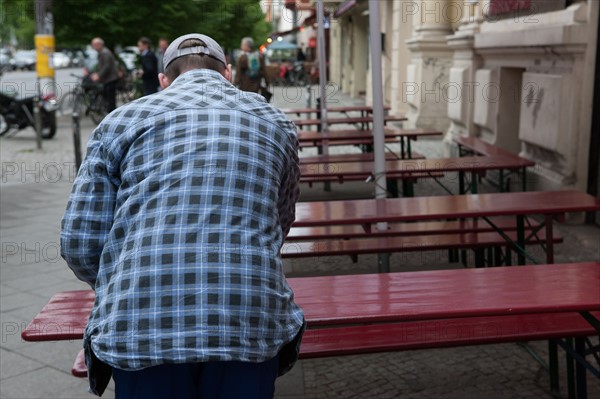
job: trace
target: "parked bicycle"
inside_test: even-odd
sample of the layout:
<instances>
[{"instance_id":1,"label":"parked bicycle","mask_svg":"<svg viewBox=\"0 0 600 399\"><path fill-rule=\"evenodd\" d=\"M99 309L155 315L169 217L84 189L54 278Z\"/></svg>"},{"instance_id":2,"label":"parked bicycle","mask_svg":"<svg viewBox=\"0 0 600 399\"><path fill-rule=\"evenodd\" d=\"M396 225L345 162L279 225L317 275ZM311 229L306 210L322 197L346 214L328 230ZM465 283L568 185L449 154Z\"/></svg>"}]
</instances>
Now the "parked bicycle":
<instances>
[{"instance_id":1,"label":"parked bicycle","mask_svg":"<svg viewBox=\"0 0 600 399\"><path fill-rule=\"evenodd\" d=\"M61 96L59 103L58 110L61 115L68 115L72 113L76 104L79 108L82 115L90 116L94 123L99 123L107 115L106 107L102 91L102 85L97 83L92 82L91 78L88 76L81 77L74 74L70 75L80 79L73 89Z\"/></svg>"},{"instance_id":2,"label":"parked bicycle","mask_svg":"<svg viewBox=\"0 0 600 399\"><path fill-rule=\"evenodd\" d=\"M58 108L61 115L68 115L72 114L75 104L79 106L79 112L81 116L89 116L94 123L98 124L108 114L103 94L103 85L92 81L89 75L82 77L71 73L71 76L78 78L78 82L73 89L63 95L60 99ZM140 96L140 91L134 79L130 76L126 75L117 82L117 105L122 105Z\"/></svg>"}]
</instances>

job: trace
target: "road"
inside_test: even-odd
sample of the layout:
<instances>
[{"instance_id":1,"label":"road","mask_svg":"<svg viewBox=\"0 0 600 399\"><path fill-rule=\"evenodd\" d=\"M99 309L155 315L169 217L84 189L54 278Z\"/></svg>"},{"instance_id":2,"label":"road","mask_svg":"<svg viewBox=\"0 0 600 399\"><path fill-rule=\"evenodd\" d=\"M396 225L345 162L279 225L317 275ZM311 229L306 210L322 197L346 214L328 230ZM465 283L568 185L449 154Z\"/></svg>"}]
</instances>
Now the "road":
<instances>
[{"instance_id":1,"label":"road","mask_svg":"<svg viewBox=\"0 0 600 399\"><path fill-rule=\"evenodd\" d=\"M35 71L12 71L10 72L5 72L0 79L0 90L4 93L14 93L21 97L33 96L37 94L37 76ZM82 77L83 72L82 68L66 68L55 71L55 85L45 85L41 88L43 94L47 94L53 92L59 97L71 89L77 82L77 78L70 75L74 74Z\"/></svg>"}]
</instances>

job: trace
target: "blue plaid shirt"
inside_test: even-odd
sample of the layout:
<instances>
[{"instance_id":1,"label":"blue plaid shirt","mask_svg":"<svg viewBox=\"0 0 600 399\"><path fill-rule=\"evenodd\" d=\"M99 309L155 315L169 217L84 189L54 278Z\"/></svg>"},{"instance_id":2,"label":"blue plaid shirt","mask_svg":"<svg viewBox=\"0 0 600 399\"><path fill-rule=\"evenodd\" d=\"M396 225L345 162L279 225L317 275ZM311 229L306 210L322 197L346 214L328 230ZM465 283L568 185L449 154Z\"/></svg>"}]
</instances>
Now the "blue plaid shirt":
<instances>
[{"instance_id":1,"label":"blue plaid shirt","mask_svg":"<svg viewBox=\"0 0 600 399\"><path fill-rule=\"evenodd\" d=\"M303 312L293 301L293 294L282 271L280 249L294 219L299 177L296 130L292 122L256 94L239 91L215 71L195 70L179 76L168 89L120 107L103 120L90 137L86 157L75 181L62 224L61 243L62 255L78 278L90 284L97 297L83 338L99 359L114 367L131 370L167 363L186 363L212 361L236 361L261 362L273 358L282 347L293 340L303 325Z\"/></svg>"}]
</instances>

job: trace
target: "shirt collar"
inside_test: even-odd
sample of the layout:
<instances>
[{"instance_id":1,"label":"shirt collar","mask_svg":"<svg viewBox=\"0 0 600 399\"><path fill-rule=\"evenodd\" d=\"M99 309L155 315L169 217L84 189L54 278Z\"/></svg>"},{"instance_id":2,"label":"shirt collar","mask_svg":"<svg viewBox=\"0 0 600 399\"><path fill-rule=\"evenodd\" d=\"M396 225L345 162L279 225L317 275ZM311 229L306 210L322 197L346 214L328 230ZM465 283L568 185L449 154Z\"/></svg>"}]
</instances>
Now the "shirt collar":
<instances>
[{"instance_id":1,"label":"shirt collar","mask_svg":"<svg viewBox=\"0 0 600 399\"><path fill-rule=\"evenodd\" d=\"M178 85L176 86L182 85L189 82L202 83L217 83L221 84L226 83L230 85L232 84L224 78L219 72L213 70L207 69L193 69L182 74L177 77L171 86Z\"/></svg>"}]
</instances>

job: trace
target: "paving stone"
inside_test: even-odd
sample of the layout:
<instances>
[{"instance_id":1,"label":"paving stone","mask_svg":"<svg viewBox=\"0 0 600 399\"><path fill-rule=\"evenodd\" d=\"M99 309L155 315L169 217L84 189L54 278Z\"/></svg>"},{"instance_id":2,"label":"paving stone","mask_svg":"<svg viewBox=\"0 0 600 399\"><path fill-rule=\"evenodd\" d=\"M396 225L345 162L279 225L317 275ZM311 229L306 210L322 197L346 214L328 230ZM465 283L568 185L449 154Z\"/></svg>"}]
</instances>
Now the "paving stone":
<instances>
[{"instance_id":1,"label":"paving stone","mask_svg":"<svg viewBox=\"0 0 600 399\"><path fill-rule=\"evenodd\" d=\"M43 363L38 362L14 352L3 349L0 349L0 381L12 377L32 371L40 369L44 367Z\"/></svg>"}]
</instances>

